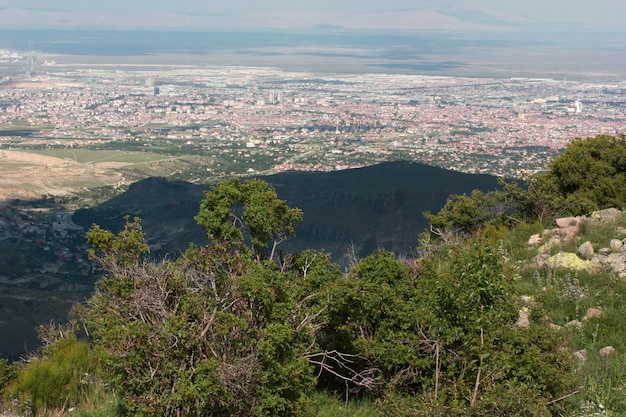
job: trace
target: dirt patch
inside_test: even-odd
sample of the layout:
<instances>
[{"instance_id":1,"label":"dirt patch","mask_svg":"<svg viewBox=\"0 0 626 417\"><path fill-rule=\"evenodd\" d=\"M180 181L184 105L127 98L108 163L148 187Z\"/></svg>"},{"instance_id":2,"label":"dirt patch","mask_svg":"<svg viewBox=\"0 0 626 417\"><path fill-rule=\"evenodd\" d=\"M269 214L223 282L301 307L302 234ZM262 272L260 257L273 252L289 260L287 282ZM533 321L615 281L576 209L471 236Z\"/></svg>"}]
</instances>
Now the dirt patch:
<instances>
[{"instance_id":1,"label":"dirt patch","mask_svg":"<svg viewBox=\"0 0 626 417\"><path fill-rule=\"evenodd\" d=\"M123 180L123 176L118 172L113 171L110 166L101 166L97 164L82 164L70 160L18 151L0 150L0 201L19 198L24 199L38 198L45 195L64 196L72 194L82 189L102 186L120 184Z\"/></svg>"}]
</instances>

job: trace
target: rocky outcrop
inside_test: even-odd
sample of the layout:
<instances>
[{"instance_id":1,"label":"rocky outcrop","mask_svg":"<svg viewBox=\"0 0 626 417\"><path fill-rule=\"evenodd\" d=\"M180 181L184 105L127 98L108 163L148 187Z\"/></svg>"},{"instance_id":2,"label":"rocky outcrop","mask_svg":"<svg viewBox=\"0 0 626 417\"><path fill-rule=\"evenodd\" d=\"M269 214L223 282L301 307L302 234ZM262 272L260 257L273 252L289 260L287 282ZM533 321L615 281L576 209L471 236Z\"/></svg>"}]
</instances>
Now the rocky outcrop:
<instances>
[{"instance_id":1,"label":"rocky outcrop","mask_svg":"<svg viewBox=\"0 0 626 417\"><path fill-rule=\"evenodd\" d=\"M560 218L556 220L557 228L544 230L541 234L532 235L528 241L530 245L542 245L537 249L538 253L535 259L535 264L539 266L546 266L552 268L561 268L582 271L598 272L604 269L614 272L622 279L626 279L626 241L623 237L626 233L626 228L616 227L608 248L594 248L593 244L588 241L581 244L578 248L577 253L561 252L551 256L546 255L563 244L578 237L581 227L585 222L596 223L614 223L623 215L620 210L612 208L595 212L587 217L572 217Z\"/></svg>"}]
</instances>

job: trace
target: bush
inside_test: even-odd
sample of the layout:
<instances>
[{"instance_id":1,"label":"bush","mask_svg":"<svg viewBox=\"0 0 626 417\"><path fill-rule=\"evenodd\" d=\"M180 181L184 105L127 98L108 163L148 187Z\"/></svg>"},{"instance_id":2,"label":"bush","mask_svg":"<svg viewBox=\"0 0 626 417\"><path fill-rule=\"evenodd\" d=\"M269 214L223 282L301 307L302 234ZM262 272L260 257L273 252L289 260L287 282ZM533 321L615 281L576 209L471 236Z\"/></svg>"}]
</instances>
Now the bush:
<instances>
[{"instance_id":1,"label":"bush","mask_svg":"<svg viewBox=\"0 0 626 417\"><path fill-rule=\"evenodd\" d=\"M178 260L155 263L142 260L143 235L137 222L132 222L118 236L94 227L88 236L94 248L92 255L98 258L107 274L97 282L98 291L78 312L89 333L105 376L121 394L124 407L134 415L238 416L269 415L297 416L310 414L311 404L306 394L314 382L312 370L306 357L316 327L310 308L315 297L301 292L302 281L294 274L279 272L274 262L251 259L249 251L222 239L202 248L192 247ZM112 248L131 248L119 256Z\"/></svg>"},{"instance_id":2,"label":"bush","mask_svg":"<svg viewBox=\"0 0 626 417\"><path fill-rule=\"evenodd\" d=\"M23 410L30 410L35 413L43 409L67 408L78 404L92 388L96 369L94 360L88 344L84 341L77 340L76 336L70 335L46 347L43 356L32 360L20 371L15 382L9 385L8 391L11 397L19 403L18 407Z\"/></svg>"}]
</instances>

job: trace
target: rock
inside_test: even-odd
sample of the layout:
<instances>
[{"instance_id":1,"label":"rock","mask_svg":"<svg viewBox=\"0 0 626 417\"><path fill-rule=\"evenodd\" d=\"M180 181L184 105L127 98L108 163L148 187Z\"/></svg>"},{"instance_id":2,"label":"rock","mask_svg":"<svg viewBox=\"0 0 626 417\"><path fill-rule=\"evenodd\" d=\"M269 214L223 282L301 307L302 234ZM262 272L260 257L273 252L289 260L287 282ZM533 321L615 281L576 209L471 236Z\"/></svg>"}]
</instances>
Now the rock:
<instances>
[{"instance_id":1,"label":"rock","mask_svg":"<svg viewBox=\"0 0 626 417\"><path fill-rule=\"evenodd\" d=\"M606 269L606 267L608 264L608 256L600 254L596 254L591 260L591 272L596 273L598 273Z\"/></svg>"},{"instance_id":2,"label":"rock","mask_svg":"<svg viewBox=\"0 0 626 417\"><path fill-rule=\"evenodd\" d=\"M595 220L599 220L605 222L615 222L622 215L621 211L615 208L609 208L604 210L596 211L591 213L590 217Z\"/></svg>"},{"instance_id":3,"label":"rock","mask_svg":"<svg viewBox=\"0 0 626 417\"><path fill-rule=\"evenodd\" d=\"M599 350L599 355L601 358L605 358L616 352L616 350L611 346L607 346Z\"/></svg>"},{"instance_id":4,"label":"rock","mask_svg":"<svg viewBox=\"0 0 626 417\"><path fill-rule=\"evenodd\" d=\"M626 255L623 251L619 253L615 253L609 254L606 260L605 259L605 264L611 271L615 273L620 274L624 272L626 268Z\"/></svg>"},{"instance_id":5,"label":"rock","mask_svg":"<svg viewBox=\"0 0 626 417\"><path fill-rule=\"evenodd\" d=\"M609 248L603 247L605 248L600 248L597 252L600 254L604 255L608 255L612 250Z\"/></svg>"},{"instance_id":6,"label":"rock","mask_svg":"<svg viewBox=\"0 0 626 417\"><path fill-rule=\"evenodd\" d=\"M523 295L519 297L520 301L525 305L530 305L534 304L534 297L532 296Z\"/></svg>"},{"instance_id":7,"label":"rock","mask_svg":"<svg viewBox=\"0 0 626 417\"><path fill-rule=\"evenodd\" d=\"M601 309L597 308L589 308L586 313L584 319L586 321L596 318L597 318L601 317L603 313Z\"/></svg>"},{"instance_id":8,"label":"rock","mask_svg":"<svg viewBox=\"0 0 626 417\"><path fill-rule=\"evenodd\" d=\"M563 327L565 328L569 328L582 329L583 325L580 321L576 320L572 320L564 325Z\"/></svg>"},{"instance_id":9,"label":"rock","mask_svg":"<svg viewBox=\"0 0 626 417\"><path fill-rule=\"evenodd\" d=\"M580 231L580 226L583 220L579 217L570 217L566 218L562 218L556 219L557 226L559 227L558 232L559 236L565 239L571 239L575 237Z\"/></svg>"},{"instance_id":10,"label":"rock","mask_svg":"<svg viewBox=\"0 0 626 417\"><path fill-rule=\"evenodd\" d=\"M543 266L547 264L547 263L550 258L550 256L546 254L539 254L535 256L534 260L535 264L539 266Z\"/></svg>"},{"instance_id":11,"label":"rock","mask_svg":"<svg viewBox=\"0 0 626 417\"><path fill-rule=\"evenodd\" d=\"M623 241L618 239L612 239L610 242L610 248L612 252L617 252L621 251L624 245Z\"/></svg>"},{"instance_id":12,"label":"rock","mask_svg":"<svg viewBox=\"0 0 626 417\"><path fill-rule=\"evenodd\" d=\"M579 258L575 253L560 252L555 255L550 257L546 263L549 266L553 268L560 268L571 269L580 271L585 270L592 270L593 265L592 265L591 261L584 260Z\"/></svg>"},{"instance_id":13,"label":"rock","mask_svg":"<svg viewBox=\"0 0 626 417\"><path fill-rule=\"evenodd\" d=\"M579 218L575 217L568 217L564 218L559 218L555 220L556 223L559 228L564 228L578 225L579 221Z\"/></svg>"},{"instance_id":14,"label":"rock","mask_svg":"<svg viewBox=\"0 0 626 417\"><path fill-rule=\"evenodd\" d=\"M538 252L542 254L550 252L553 248L561 244L561 239L557 236L553 236L546 242L538 248Z\"/></svg>"},{"instance_id":15,"label":"rock","mask_svg":"<svg viewBox=\"0 0 626 417\"><path fill-rule=\"evenodd\" d=\"M622 227L618 227L615 229L615 233L619 235L626 235L626 228Z\"/></svg>"},{"instance_id":16,"label":"rock","mask_svg":"<svg viewBox=\"0 0 626 417\"><path fill-rule=\"evenodd\" d=\"M515 322L515 327L526 329L530 328L530 311L526 308L525 307L518 311L518 319L516 323Z\"/></svg>"},{"instance_id":17,"label":"rock","mask_svg":"<svg viewBox=\"0 0 626 417\"><path fill-rule=\"evenodd\" d=\"M579 246L578 251L579 255L585 260L591 260L593 256L595 253L595 251L591 242L587 241L583 243L583 244Z\"/></svg>"},{"instance_id":18,"label":"rock","mask_svg":"<svg viewBox=\"0 0 626 417\"><path fill-rule=\"evenodd\" d=\"M563 326L560 326L556 324L552 323L548 323L549 330L550 329L555 331L559 331L563 329Z\"/></svg>"},{"instance_id":19,"label":"rock","mask_svg":"<svg viewBox=\"0 0 626 417\"><path fill-rule=\"evenodd\" d=\"M552 229L544 229L541 234L542 238L547 239L558 235L558 228L554 228Z\"/></svg>"},{"instance_id":20,"label":"rock","mask_svg":"<svg viewBox=\"0 0 626 417\"><path fill-rule=\"evenodd\" d=\"M588 358L588 354L586 349L585 349L574 352L572 355L573 359L577 361L578 362L586 362L587 358Z\"/></svg>"},{"instance_id":21,"label":"rock","mask_svg":"<svg viewBox=\"0 0 626 417\"><path fill-rule=\"evenodd\" d=\"M535 234L531 236L528 241L528 244L533 245L537 245L541 244L542 240L542 238L540 234Z\"/></svg>"}]
</instances>

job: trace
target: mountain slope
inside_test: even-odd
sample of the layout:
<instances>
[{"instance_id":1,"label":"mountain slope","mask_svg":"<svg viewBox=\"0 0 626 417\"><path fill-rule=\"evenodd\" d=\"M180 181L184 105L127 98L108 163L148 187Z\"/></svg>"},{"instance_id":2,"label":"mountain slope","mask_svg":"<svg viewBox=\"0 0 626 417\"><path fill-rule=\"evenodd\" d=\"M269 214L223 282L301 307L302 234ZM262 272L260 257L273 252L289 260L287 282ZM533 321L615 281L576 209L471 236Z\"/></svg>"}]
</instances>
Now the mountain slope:
<instances>
[{"instance_id":1,"label":"mountain slope","mask_svg":"<svg viewBox=\"0 0 626 417\"><path fill-rule=\"evenodd\" d=\"M421 213L426 210L436 212L443 206L449 195L467 193L474 189L491 190L497 188L497 180L494 176L466 174L411 162L390 162L364 168L332 172L289 172L263 177L290 206L302 208L305 218L296 229L296 236L281 247L289 252L307 249L324 249L332 253L335 260L339 261L352 243L359 256L365 256L380 246L400 254L409 254L417 242L418 235L428 226ZM181 182L171 182L156 177L132 184L127 192L95 208L77 211L74 216L75 223L88 227L94 223L114 231L120 230L125 215L141 217L143 226L154 253L161 255L183 251L190 241L200 245L207 243L206 234L193 220L207 187Z\"/></svg>"}]
</instances>

